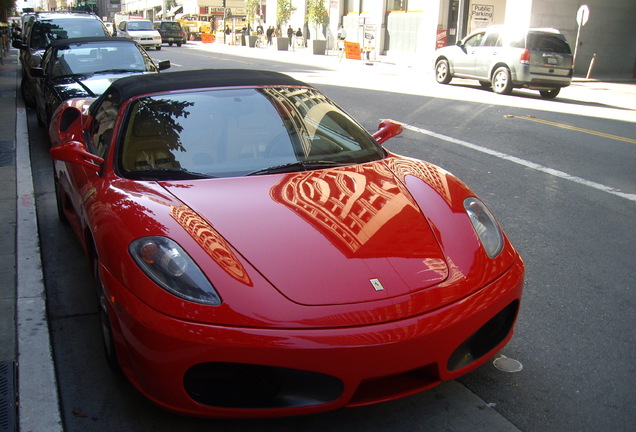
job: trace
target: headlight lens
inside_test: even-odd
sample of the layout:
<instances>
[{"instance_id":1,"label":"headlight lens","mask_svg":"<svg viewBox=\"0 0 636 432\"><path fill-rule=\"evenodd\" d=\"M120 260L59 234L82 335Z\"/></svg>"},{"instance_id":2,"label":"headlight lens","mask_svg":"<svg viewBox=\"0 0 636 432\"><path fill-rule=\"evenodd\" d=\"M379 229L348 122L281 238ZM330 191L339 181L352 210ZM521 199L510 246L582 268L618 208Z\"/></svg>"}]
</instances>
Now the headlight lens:
<instances>
[{"instance_id":1,"label":"headlight lens","mask_svg":"<svg viewBox=\"0 0 636 432\"><path fill-rule=\"evenodd\" d=\"M490 258L495 258L501 251L503 247L503 235L494 217L481 201L474 197L469 197L464 200L464 207L475 230L486 252Z\"/></svg>"},{"instance_id":2,"label":"headlight lens","mask_svg":"<svg viewBox=\"0 0 636 432\"><path fill-rule=\"evenodd\" d=\"M201 270L187 253L175 242L168 238L157 236L151 236L134 240L129 247L129 251L134 260L144 272L148 276L161 287L176 296L189 301L209 305L221 305L221 300L218 294Z\"/></svg>"}]
</instances>

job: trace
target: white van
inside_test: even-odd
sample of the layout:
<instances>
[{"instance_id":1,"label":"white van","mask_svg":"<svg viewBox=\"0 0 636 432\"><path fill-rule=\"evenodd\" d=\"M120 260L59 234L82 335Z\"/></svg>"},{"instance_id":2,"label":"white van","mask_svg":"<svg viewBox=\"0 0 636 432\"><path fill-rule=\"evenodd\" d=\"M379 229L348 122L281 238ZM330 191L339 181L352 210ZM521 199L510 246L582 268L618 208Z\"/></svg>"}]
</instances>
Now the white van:
<instances>
[{"instance_id":1,"label":"white van","mask_svg":"<svg viewBox=\"0 0 636 432\"><path fill-rule=\"evenodd\" d=\"M153 47L157 50L161 49L162 40L159 32L153 28L153 24L151 21L142 19L132 19L130 20L125 20L117 23L117 32L116 36L129 38L135 41L146 49Z\"/></svg>"}]
</instances>

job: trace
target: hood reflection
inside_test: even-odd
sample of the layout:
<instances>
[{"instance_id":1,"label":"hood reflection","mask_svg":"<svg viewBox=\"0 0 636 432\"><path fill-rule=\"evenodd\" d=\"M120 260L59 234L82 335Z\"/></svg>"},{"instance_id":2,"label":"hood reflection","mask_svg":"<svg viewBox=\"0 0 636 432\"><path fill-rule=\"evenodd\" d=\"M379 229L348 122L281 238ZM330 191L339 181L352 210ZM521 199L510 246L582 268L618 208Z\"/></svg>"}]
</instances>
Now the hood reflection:
<instances>
[{"instance_id":1,"label":"hood reflection","mask_svg":"<svg viewBox=\"0 0 636 432\"><path fill-rule=\"evenodd\" d=\"M322 233L346 256L357 258L404 257L426 259L439 256L439 249L421 212L406 189L395 178L392 172L382 163L370 163L337 169L302 172L286 176L270 190L270 194L273 200L289 208ZM432 263L432 267L445 267L444 263Z\"/></svg>"},{"instance_id":2,"label":"hood reflection","mask_svg":"<svg viewBox=\"0 0 636 432\"><path fill-rule=\"evenodd\" d=\"M203 219L196 213L189 208L184 206L171 206L170 215L178 222L221 268L233 278L242 283L249 286L253 286L253 283L243 266L226 241Z\"/></svg>"}]
</instances>

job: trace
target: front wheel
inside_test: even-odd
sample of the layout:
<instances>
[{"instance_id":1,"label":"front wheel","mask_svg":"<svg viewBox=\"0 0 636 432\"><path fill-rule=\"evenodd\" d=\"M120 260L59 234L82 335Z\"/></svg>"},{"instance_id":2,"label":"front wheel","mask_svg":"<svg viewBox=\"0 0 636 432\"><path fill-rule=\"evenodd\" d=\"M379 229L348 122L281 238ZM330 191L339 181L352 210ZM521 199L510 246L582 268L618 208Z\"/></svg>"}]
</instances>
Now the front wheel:
<instances>
[{"instance_id":1,"label":"front wheel","mask_svg":"<svg viewBox=\"0 0 636 432\"><path fill-rule=\"evenodd\" d=\"M156 50L159 51L161 50L161 46L156 46Z\"/></svg>"},{"instance_id":2,"label":"front wheel","mask_svg":"<svg viewBox=\"0 0 636 432\"><path fill-rule=\"evenodd\" d=\"M443 59L438 61L435 67L435 76L437 82L443 84L447 84L451 81L452 77L448 61L445 59Z\"/></svg>"},{"instance_id":3,"label":"front wheel","mask_svg":"<svg viewBox=\"0 0 636 432\"><path fill-rule=\"evenodd\" d=\"M503 66L497 69L494 73L492 83L494 92L500 94L507 95L511 93L513 88L510 71L507 67Z\"/></svg>"},{"instance_id":4,"label":"front wheel","mask_svg":"<svg viewBox=\"0 0 636 432\"><path fill-rule=\"evenodd\" d=\"M54 181L54 185L56 201L57 210L58 218L63 224L68 225L69 221L65 213L64 208L64 199L62 195L62 190L56 175Z\"/></svg>"},{"instance_id":5,"label":"front wheel","mask_svg":"<svg viewBox=\"0 0 636 432\"><path fill-rule=\"evenodd\" d=\"M548 99L553 99L559 94L560 90L560 88L555 88L553 89L540 91L540 94L543 98Z\"/></svg>"},{"instance_id":6,"label":"front wheel","mask_svg":"<svg viewBox=\"0 0 636 432\"><path fill-rule=\"evenodd\" d=\"M115 370L119 370L119 362L117 356L111 322L108 310L107 300L103 284L101 280L99 269L99 260L95 251L94 253L93 266L95 285L98 302L98 311L106 360L111 369Z\"/></svg>"}]
</instances>

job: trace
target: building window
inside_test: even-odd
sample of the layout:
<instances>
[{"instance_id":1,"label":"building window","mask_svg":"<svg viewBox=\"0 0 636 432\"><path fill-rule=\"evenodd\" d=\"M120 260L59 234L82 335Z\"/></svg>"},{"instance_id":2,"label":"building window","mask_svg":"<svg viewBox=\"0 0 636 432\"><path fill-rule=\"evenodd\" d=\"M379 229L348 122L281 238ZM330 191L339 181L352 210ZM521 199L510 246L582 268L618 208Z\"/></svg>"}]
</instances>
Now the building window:
<instances>
[{"instance_id":1,"label":"building window","mask_svg":"<svg viewBox=\"0 0 636 432\"><path fill-rule=\"evenodd\" d=\"M407 11L408 4L408 0L387 0L387 10L390 11Z\"/></svg>"}]
</instances>

